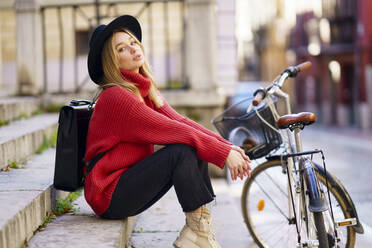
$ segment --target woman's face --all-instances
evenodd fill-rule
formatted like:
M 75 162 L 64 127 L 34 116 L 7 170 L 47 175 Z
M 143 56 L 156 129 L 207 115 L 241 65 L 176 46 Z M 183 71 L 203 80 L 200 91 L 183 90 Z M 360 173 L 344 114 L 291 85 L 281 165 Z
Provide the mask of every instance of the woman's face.
M 138 43 L 128 34 L 124 32 L 116 32 L 113 36 L 114 48 L 119 56 L 119 67 L 125 70 L 133 72 L 139 72 L 139 68 L 143 65 L 144 61 L 143 51 Z

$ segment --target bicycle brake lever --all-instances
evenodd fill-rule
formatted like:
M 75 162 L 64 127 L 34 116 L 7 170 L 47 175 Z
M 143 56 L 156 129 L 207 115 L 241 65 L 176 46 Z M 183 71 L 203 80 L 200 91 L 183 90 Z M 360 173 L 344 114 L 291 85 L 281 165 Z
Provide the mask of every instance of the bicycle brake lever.
M 253 108 L 254 107 L 252 103 L 251 103 L 247 109 L 246 112 L 247 113 L 251 112 Z

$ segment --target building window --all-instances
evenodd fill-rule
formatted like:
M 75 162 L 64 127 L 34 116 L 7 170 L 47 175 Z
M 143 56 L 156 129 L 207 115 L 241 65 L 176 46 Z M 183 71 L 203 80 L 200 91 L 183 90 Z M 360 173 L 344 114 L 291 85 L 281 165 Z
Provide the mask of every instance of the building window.
M 90 34 L 88 30 L 77 30 L 75 31 L 76 43 L 76 53 L 78 56 L 83 55 L 87 55 L 89 50 L 89 42 Z

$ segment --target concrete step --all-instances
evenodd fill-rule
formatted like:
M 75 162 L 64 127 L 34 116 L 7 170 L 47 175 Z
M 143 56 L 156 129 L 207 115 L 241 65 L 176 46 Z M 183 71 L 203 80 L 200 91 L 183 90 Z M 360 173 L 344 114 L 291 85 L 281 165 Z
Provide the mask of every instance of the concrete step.
M 9 171 L 0 171 L 0 248 L 18 248 L 33 236 L 34 231 L 43 223 L 44 217 L 50 213 L 54 199 L 53 195 L 55 195 L 51 187 L 54 173 L 55 149 L 50 148 L 39 155 L 35 155 L 22 169 L 12 169 Z
M 23 119 L 15 121 L 8 125 L 0 127 L 0 170 L 6 167 L 13 161 L 22 161 L 30 157 L 44 142 L 44 137 L 49 138 L 57 130 L 58 124 L 58 114 L 41 114 L 28 119 Z
M 33 97 L 6 97 L 4 98 L 0 98 L 0 121 L 3 122 L 9 122 L 17 119 L 21 117 L 29 117 L 36 111 L 40 108 L 41 101 L 37 98 Z
M 130 242 L 131 248 L 171 248 L 174 241 L 185 223 L 185 217 L 179 204 L 173 187 L 168 193 L 150 208 L 140 215 L 137 222 L 132 236 Z M 217 240 L 222 247 L 247 248 L 252 248 L 257 247 L 250 236 L 245 224 L 238 204 L 239 198 L 234 197 L 231 193 L 231 187 L 226 183 L 224 179 L 213 179 L 212 182 L 216 196 L 216 201 L 207 205 L 211 208 L 212 224 Z
M 137 217 L 131 217 L 124 220 L 105 220 L 96 216 L 86 202 L 83 195 L 74 202 L 79 210 L 72 214 L 67 214 L 57 217 L 44 230 L 37 233 L 35 235 L 28 243 L 28 248 L 88 248 L 93 247 L 108 248 L 127 247 L 129 239 L 136 221 Z

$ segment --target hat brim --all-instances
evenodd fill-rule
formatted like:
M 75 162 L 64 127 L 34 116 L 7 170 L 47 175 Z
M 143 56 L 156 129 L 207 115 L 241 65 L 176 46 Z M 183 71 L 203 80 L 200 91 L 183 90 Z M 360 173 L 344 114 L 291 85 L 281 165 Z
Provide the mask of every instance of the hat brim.
M 132 33 L 141 42 L 142 34 L 141 27 L 139 23 L 135 17 L 128 15 L 124 15 L 119 17 L 118 17 L 109 23 L 100 33 L 98 37 L 94 41 L 91 46 L 89 51 L 88 58 L 88 72 L 90 77 L 95 84 L 100 84 L 102 79 L 103 74 L 101 58 L 101 54 L 103 46 L 105 42 L 112 34 L 115 30 L 122 29 L 126 29 Z

